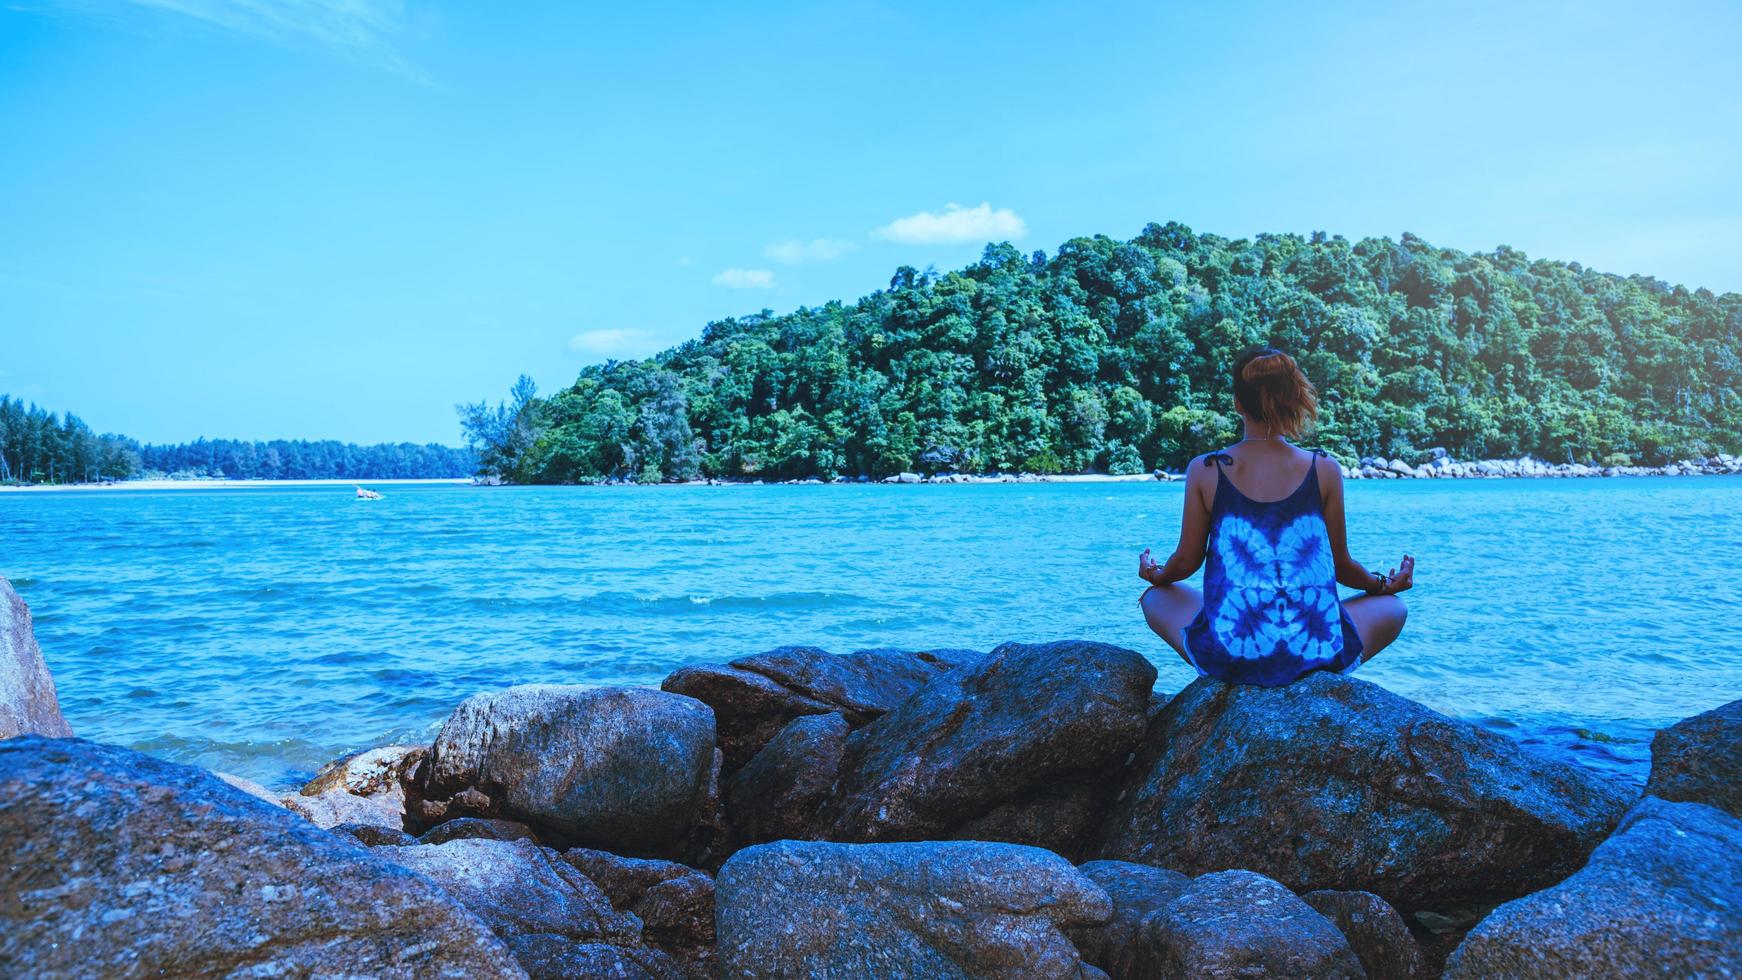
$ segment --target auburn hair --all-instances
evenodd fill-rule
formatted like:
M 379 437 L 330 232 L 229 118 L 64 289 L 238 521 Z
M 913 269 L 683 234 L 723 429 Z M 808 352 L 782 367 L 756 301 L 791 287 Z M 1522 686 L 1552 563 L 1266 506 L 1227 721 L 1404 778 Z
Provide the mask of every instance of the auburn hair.
M 1233 392 L 1237 409 L 1251 419 L 1268 427 L 1279 435 L 1298 437 L 1310 427 L 1317 418 L 1318 404 L 1316 389 L 1301 371 L 1293 358 L 1277 348 L 1267 346 L 1250 349 L 1236 361 L 1233 370 Z

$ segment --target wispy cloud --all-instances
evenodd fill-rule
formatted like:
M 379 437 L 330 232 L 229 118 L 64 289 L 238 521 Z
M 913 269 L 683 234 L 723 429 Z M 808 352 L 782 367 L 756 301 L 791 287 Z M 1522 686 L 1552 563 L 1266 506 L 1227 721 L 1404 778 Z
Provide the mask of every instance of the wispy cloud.
M 1015 240 L 1026 236 L 1027 228 L 1022 218 L 1009 208 L 993 209 L 990 204 L 984 202 L 977 207 L 965 208 L 953 203 L 947 205 L 942 212 L 921 211 L 916 214 L 897 219 L 873 231 L 874 238 L 906 244 L 954 244 L 1002 239 Z
M 856 246 L 851 242 L 839 239 L 820 238 L 807 241 L 794 238 L 769 244 L 764 250 L 765 255 L 777 262 L 791 265 L 809 262 L 821 262 L 832 261 L 853 250 Z
M 341 51 L 349 56 L 390 69 L 424 83 L 429 81 L 394 50 L 393 41 L 408 31 L 409 21 L 403 0 L 59 0 L 13 0 L 12 8 L 47 14 L 81 14 L 119 20 L 126 14 L 142 12 L 189 18 L 224 31 L 284 45 L 313 44 Z
M 774 287 L 774 273 L 767 269 L 751 269 L 732 267 L 724 270 L 711 278 L 714 284 L 735 289 L 770 289 Z
M 608 328 L 585 331 L 572 337 L 568 345 L 571 350 L 584 354 L 612 357 L 631 354 L 644 350 L 649 336 L 646 331 L 633 328 Z

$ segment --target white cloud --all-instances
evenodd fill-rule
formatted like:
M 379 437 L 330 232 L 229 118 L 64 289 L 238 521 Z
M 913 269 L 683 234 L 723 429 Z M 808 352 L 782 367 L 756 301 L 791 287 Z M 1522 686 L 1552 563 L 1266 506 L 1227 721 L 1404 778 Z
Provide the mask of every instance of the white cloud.
M 650 337 L 646 331 L 632 328 L 608 328 L 585 331 L 574 336 L 569 341 L 569 349 L 583 354 L 613 357 L 636 354 L 645 350 Z
M 949 203 L 941 213 L 926 211 L 897 219 L 873 232 L 874 237 L 903 244 L 954 244 L 995 240 L 1015 240 L 1026 236 L 1027 230 L 1024 220 L 1009 208 L 993 209 L 988 202 L 973 208 L 962 208 L 959 204 Z
M 766 269 L 749 269 L 733 267 L 724 270 L 711 279 L 714 284 L 736 289 L 771 289 L 774 285 L 774 273 Z
M 783 264 L 799 264 L 807 262 L 832 261 L 853 250 L 857 246 L 846 240 L 821 238 L 808 241 L 794 238 L 772 243 L 764 248 L 765 256 Z

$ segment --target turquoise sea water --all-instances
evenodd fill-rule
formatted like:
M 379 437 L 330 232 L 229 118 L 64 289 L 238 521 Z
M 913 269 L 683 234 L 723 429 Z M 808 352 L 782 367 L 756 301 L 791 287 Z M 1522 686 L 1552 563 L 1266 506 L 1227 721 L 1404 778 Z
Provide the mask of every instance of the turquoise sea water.
M 1145 545 L 1165 554 L 1176 540 L 1180 485 L 1126 484 L 545 488 L 395 487 L 382 502 L 357 502 L 350 487 L 151 492 L 0 494 L 0 568 L 30 604 L 66 715 L 77 734 L 285 785 L 342 751 L 400 740 L 427 740 L 455 703 L 480 690 L 527 682 L 655 684 L 673 668 L 801 642 L 841 651 L 877 646 L 988 648 L 1004 640 L 1095 638 L 1141 650 L 1158 664 L 1162 689 L 1178 689 L 1194 676 L 1140 621 L 1135 556 Z M 1365 562 L 1392 564 L 1408 549 L 1420 562 L 1404 637 L 1361 674 L 1401 694 L 1629 780 L 1645 778 L 1650 730 L 1742 695 L 1742 477 L 1404 482 L 1349 484 L 1351 549 Z

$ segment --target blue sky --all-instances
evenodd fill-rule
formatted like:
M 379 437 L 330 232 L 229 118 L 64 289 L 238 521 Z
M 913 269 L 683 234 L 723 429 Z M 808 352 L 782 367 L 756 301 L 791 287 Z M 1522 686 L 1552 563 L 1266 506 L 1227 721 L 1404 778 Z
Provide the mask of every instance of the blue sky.
M 1049 251 L 1074 234 L 1133 235 L 1151 219 L 1227 235 L 1324 230 L 1353 237 L 1413 232 L 1441 245 L 1486 250 L 1503 243 L 1542 256 L 1720 290 L 1742 289 L 1742 5 L 1731 3 L 899 3 L 727 4 L 435 3 L 364 0 L 0 0 L 0 388 L 146 440 L 293 437 L 457 442 L 454 402 L 501 394 L 522 370 L 553 390 L 590 360 L 653 353 L 722 316 L 856 297 L 885 284 L 897 265 L 959 267 L 994 237 Z

